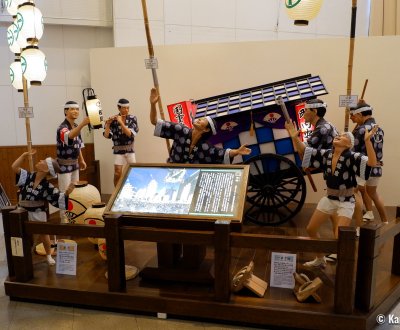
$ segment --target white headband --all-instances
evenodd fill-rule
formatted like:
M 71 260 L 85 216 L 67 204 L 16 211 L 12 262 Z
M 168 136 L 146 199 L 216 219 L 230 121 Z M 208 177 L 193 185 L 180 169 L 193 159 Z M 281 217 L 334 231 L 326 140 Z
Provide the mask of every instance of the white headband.
M 79 105 L 77 104 L 65 104 L 64 107 L 65 111 L 67 109 L 73 108 L 74 109 L 79 109 Z
M 117 103 L 118 106 L 124 107 L 128 107 L 131 105 L 128 103 Z
M 57 175 L 55 172 L 51 157 L 46 158 L 45 160 L 47 164 L 50 175 L 54 178 L 58 176 Z
M 366 111 L 370 111 L 368 110 L 372 111 L 373 109 L 373 108 L 369 106 L 365 106 L 363 107 L 351 110 L 350 111 L 351 114 L 355 114 L 360 113 Z
M 211 128 L 211 130 L 214 136 L 215 135 L 217 134 L 216 128 L 213 121 L 211 117 L 207 116 L 205 118 L 207 119 Z
M 304 108 L 311 109 L 325 107 L 326 109 L 327 105 L 326 103 L 312 103 L 310 104 L 306 103 Z
M 350 140 L 351 144 L 351 148 L 355 147 L 354 146 L 354 135 L 350 132 L 344 132 L 345 136 L 346 134 Z

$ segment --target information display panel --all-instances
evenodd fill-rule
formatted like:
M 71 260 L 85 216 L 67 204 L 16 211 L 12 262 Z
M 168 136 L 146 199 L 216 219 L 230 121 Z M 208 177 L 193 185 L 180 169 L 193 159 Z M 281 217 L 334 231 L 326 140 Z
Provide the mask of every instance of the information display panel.
M 157 217 L 195 219 L 221 219 L 242 221 L 249 170 L 249 165 L 211 165 L 189 164 L 135 164 L 126 166 L 122 177 L 108 203 L 105 212 L 111 213 Z

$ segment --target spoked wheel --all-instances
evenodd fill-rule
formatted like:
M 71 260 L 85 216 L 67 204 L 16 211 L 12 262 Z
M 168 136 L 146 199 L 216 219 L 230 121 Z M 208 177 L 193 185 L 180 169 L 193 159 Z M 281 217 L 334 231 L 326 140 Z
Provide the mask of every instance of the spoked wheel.
M 247 196 L 248 207 L 245 213 L 245 218 L 252 222 L 263 225 L 278 225 L 288 221 L 299 212 L 304 203 L 306 195 L 306 183 L 302 171 L 298 168 L 294 162 L 287 158 L 276 154 L 262 154 L 249 159 L 244 163 L 250 165 L 250 171 Z

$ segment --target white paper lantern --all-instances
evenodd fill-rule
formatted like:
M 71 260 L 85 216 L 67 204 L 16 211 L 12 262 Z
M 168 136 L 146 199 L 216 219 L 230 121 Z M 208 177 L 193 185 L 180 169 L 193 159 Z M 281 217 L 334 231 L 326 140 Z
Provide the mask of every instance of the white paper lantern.
M 104 226 L 104 223 L 103 214 L 106 206 L 105 203 L 93 203 L 91 207 L 88 208 L 84 214 L 84 223 L 89 225 Z M 91 243 L 96 244 L 98 244 L 98 239 L 96 238 L 89 237 L 88 239 Z
M 43 17 L 41 11 L 32 3 L 25 3 L 19 7 L 16 18 L 19 31 L 17 41 L 22 49 L 26 43 L 33 39 L 40 40 L 43 34 Z
M 294 25 L 308 25 L 308 21 L 316 17 L 320 10 L 323 0 L 285 0 L 285 5 L 287 13 L 290 18 L 294 20 Z
M 70 223 L 75 223 L 84 224 L 84 217 L 86 210 L 96 203 L 101 203 L 101 197 L 100 193 L 96 187 L 92 185 L 85 181 L 80 181 L 75 184 L 75 188 L 69 196 L 68 209 L 66 212 L 66 214 Z
M 47 61 L 45 56 L 43 52 L 39 50 L 38 46 L 29 46 L 23 50 L 21 54 L 21 60 L 22 70 L 25 78 L 30 81 L 32 85 L 39 85 L 43 82 L 46 77 L 47 71 Z
M 17 14 L 18 8 L 19 5 L 25 1 L 23 0 L 5 0 L 5 7 L 6 7 L 9 14 L 13 16 L 14 16 Z
M 8 44 L 10 51 L 14 53 L 15 54 L 19 54 L 21 53 L 21 49 L 19 45 L 16 40 L 16 39 L 18 32 L 18 28 L 16 24 L 14 23 L 10 25 L 7 30 L 7 38 Z
M 86 108 L 87 112 L 90 122 L 91 126 L 95 129 L 102 128 L 102 122 L 103 120 L 101 103 L 99 99 L 94 95 L 92 96 L 88 96 L 88 100 L 86 102 Z
M 23 87 L 22 74 L 23 76 L 22 70 L 21 63 L 20 59 L 16 59 L 10 66 L 10 71 L 9 73 L 11 81 L 13 87 L 19 91 L 17 92 L 21 92 L 23 91 Z M 31 85 L 29 81 L 27 81 L 27 88 L 29 89 Z

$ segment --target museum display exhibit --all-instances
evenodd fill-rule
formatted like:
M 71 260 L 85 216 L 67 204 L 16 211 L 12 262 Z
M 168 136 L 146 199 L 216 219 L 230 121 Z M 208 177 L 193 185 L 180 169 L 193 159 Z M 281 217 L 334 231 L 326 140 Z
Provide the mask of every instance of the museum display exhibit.
M 310 49 L 297 49 L 292 53 L 262 58 L 274 48 L 258 42 L 247 43 L 230 59 L 223 57 L 238 49 L 235 45 L 220 52 L 221 57 L 213 57 L 216 45 L 202 45 L 198 48 L 156 49 L 168 63 L 182 63 L 182 68 L 163 68 L 163 82 L 172 81 L 162 99 L 172 102 L 166 107 L 172 122 L 184 124 L 189 132 L 197 118 L 209 117 L 215 121 L 216 134 L 207 141 L 219 148 L 236 150 L 244 146 L 251 149 L 251 154 L 231 157 L 232 164 L 195 164 L 142 161 L 150 152 L 166 160 L 157 141 L 149 133 L 148 95 L 136 85 L 146 85 L 146 90 L 156 89 L 158 93 L 157 109 L 161 119 L 165 120 L 157 72 L 159 64 L 154 52 L 146 1 L 141 0 L 148 55 L 141 71 L 128 61 L 132 50 L 124 47 L 124 57 L 116 52 L 92 55 L 92 83 L 101 96 L 101 103 L 92 88 L 81 88 L 86 116 L 90 117 L 90 134 L 101 135 L 106 113 L 124 84 L 135 91 L 131 112 L 138 115 L 138 162 L 125 165 L 121 177 L 111 189 L 105 182 L 114 170 L 110 150 L 101 160 L 101 167 L 108 170 L 107 175 L 100 175 L 100 160 L 107 141 L 103 137 L 96 150 L 91 142 L 84 150 L 88 168 L 69 196 L 68 223 L 61 223 L 58 211 L 50 215 L 48 222 L 28 221 L 28 211 L 16 205 L 18 198 L 0 185 L 0 203 L 8 274 L 4 282 L 4 291 L 11 301 L 24 301 L 193 320 L 211 320 L 243 326 L 315 329 L 373 329 L 377 324 L 377 317 L 387 314 L 400 299 L 400 207 L 389 206 L 396 214 L 387 225 L 378 221 L 365 222 L 360 227 L 342 226 L 338 228 L 338 238 L 333 238 L 330 226 L 319 239 L 309 237 L 306 229 L 316 205 L 306 202 L 306 194 L 328 189 L 324 184 L 316 185 L 313 180 L 321 171 L 302 168 L 301 149 L 296 147 L 286 123 L 292 122 L 297 126 L 300 140 L 304 143 L 315 127 L 304 119 L 307 101 L 338 95 L 338 86 L 331 91 L 332 80 L 346 80 L 327 68 L 321 55 L 303 67 L 300 56 Z M 47 74 L 47 59 L 38 46 L 43 30 L 43 16 L 32 0 L 24 3 L 15 0 L 4 2 L 11 15 L 16 15 L 6 33 L 10 51 L 18 55 L 10 67 L 11 85 L 25 96 L 21 118 L 25 119 L 28 151 L 32 150 L 29 119 L 34 117 L 27 93 L 29 87 L 42 84 Z M 291 25 L 312 25 L 323 5 L 322 0 L 283 1 Z M 346 103 L 338 107 L 345 118 L 345 132 L 349 131 L 349 113 L 352 96 L 352 73 L 357 1 L 353 0 L 347 78 Z M 57 263 L 52 267 L 44 261 L 45 250 L 43 245 L 34 246 L 34 235 L 49 235 L 58 239 L 51 245 Z M 200 63 L 205 53 L 218 63 L 222 78 L 215 78 L 214 67 L 191 68 L 184 66 L 184 57 L 192 67 Z M 314 255 L 335 256 L 320 267 L 310 267 L 304 263 Z M 258 70 L 248 63 L 258 61 L 257 65 L 282 66 L 276 70 Z M 137 47 L 138 56 L 142 60 L 146 47 Z M 177 74 L 184 73 L 179 79 L 182 86 L 174 85 Z M 211 88 L 194 90 L 208 81 Z M 166 139 L 167 152 L 171 152 L 170 139 Z M 151 71 L 152 85 L 144 74 Z M 47 146 L 43 152 L 50 153 L 53 146 Z M 237 84 L 229 84 L 229 79 L 237 79 Z M 194 51 L 201 53 L 191 61 Z M 33 163 L 30 156 L 29 167 L 33 172 Z M 366 81 L 361 98 L 366 93 Z

